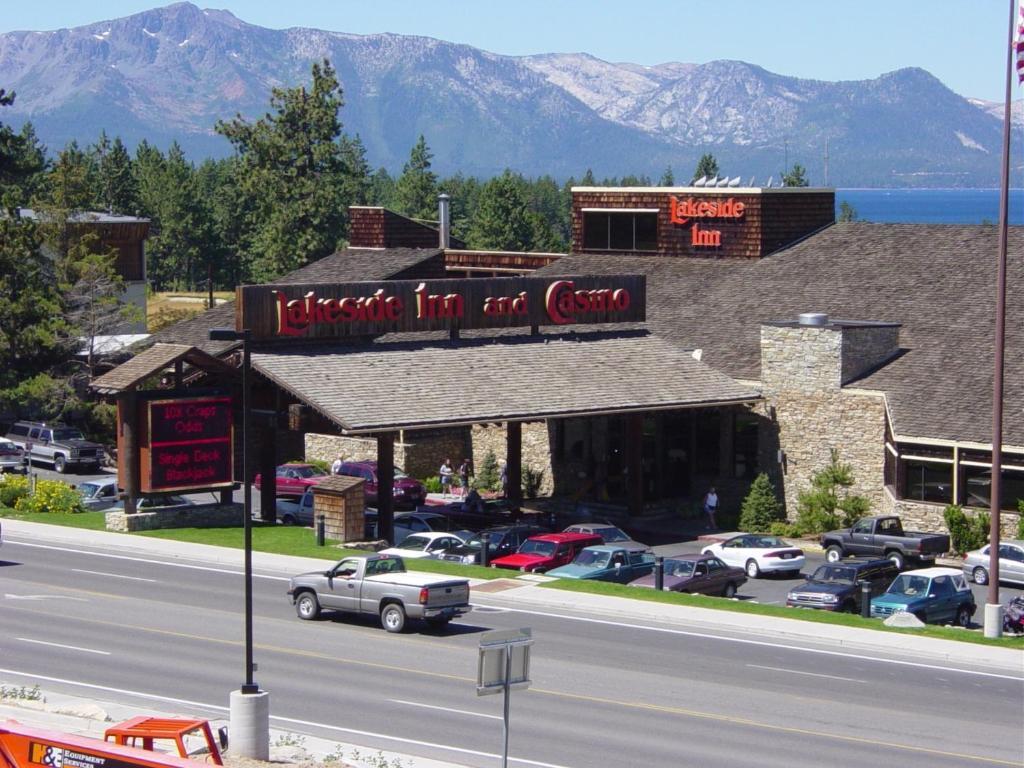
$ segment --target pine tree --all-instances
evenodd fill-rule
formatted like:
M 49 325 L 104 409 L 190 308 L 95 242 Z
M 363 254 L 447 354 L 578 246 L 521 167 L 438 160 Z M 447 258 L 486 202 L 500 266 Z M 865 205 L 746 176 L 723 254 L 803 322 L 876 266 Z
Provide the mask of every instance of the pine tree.
M 794 163 L 790 171 L 782 173 L 782 182 L 784 187 L 806 187 L 810 185 L 806 177 L 806 169 L 798 163 Z
M 476 475 L 476 483 L 479 488 L 492 491 L 499 490 L 501 486 L 500 471 L 496 457 L 493 451 L 488 450 L 484 457 L 483 461 L 479 470 Z
M 694 180 L 698 180 L 706 177 L 711 178 L 717 177 L 720 171 L 717 161 L 711 153 L 704 153 L 701 157 L 694 172 Z
M 507 169 L 502 175 L 485 183 L 481 191 L 479 202 L 470 231 L 470 247 L 490 250 L 521 251 L 532 249 L 538 223 L 536 217 L 531 214 L 511 171 Z
M 411 151 L 409 161 L 404 165 L 403 170 L 396 183 L 396 203 L 400 212 L 412 218 L 433 221 L 437 220 L 437 176 L 430 169 L 433 156 L 426 143 L 424 136 L 420 135 L 418 141 Z
M 116 137 L 112 143 L 103 131 L 97 143 L 90 149 L 96 167 L 100 208 L 108 212 L 129 215 L 138 213 L 140 203 L 138 190 L 132 168 L 132 160 L 120 137 Z
M 671 187 L 675 185 L 675 181 L 672 166 L 667 166 L 660 179 L 658 186 L 665 187 Z
M 739 524 L 741 530 L 752 532 L 766 532 L 770 530 L 772 523 L 783 521 L 783 508 L 776 495 L 774 487 L 766 473 L 760 473 L 753 482 L 747 495 L 742 503 Z

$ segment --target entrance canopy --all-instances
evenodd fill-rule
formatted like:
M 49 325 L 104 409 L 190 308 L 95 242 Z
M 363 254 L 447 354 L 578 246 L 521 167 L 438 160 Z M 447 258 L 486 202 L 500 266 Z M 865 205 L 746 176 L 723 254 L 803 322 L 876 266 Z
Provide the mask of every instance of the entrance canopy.
M 252 365 L 264 376 L 338 425 L 346 435 L 494 422 L 517 421 L 727 405 L 760 400 L 760 393 L 700 363 L 688 352 L 646 332 L 629 332 L 495 337 L 454 342 L 378 343 L 367 346 L 293 346 L 281 350 L 252 351 Z

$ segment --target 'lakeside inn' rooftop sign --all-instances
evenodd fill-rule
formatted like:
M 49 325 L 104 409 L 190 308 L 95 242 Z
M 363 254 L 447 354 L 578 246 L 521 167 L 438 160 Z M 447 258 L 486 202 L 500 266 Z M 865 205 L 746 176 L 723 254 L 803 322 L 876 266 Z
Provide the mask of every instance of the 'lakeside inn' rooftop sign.
M 254 339 L 340 338 L 381 333 L 605 323 L 645 321 L 646 285 L 644 275 L 583 276 L 421 280 L 291 285 L 253 285 L 237 287 L 236 329 L 249 328 Z

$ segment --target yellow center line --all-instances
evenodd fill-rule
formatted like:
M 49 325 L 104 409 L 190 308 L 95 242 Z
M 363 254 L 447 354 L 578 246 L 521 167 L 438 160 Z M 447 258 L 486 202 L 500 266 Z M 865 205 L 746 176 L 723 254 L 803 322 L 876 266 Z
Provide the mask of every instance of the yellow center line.
M 582 701 L 616 707 L 657 712 L 687 718 L 707 720 L 855 744 L 861 744 L 963 760 L 1020 768 L 1020 762 L 963 753 L 952 752 L 931 748 L 776 724 L 735 716 L 643 702 L 631 702 L 582 694 L 531 687 L 528 692 L 562 699 Z M 315 659 L 354 666 L 398 672 L 423 677 L 442 679 L 465 683 L 475 683 L 475 678 L 389 664 L 342 657 L 337 655 L 266 644 L 254 643 L 254 649 L 290 656 Z M 98 619 L 83 618 L 79 620 L 99 625 L 150 633 L 165 636 L 236 647 L 243 647 L 243 641 L 218 638 L 171 630 L 148 627 Z M 15 609 L 37 613 L 49 612 L 18 605 Z

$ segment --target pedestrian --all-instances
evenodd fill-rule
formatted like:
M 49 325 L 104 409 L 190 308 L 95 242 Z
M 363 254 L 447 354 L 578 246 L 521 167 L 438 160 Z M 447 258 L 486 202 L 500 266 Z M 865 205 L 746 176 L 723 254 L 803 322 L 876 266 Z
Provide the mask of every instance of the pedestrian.
M 439 470 L 440 479 L 443 496 L 447 497 L 449 495 L 454 474 L 450 458 L 445 458 Z
M 707 529 L 709 530 L 717 528 L 715 517 L 719 502 L 715 487 L 712 486 L 704 498 L 703 506 L 707 519 Z
M 470 488 L 470 478 L 472 474 L 472 469 L 471 460 L 468 458 L 464 458 L 458 470 L 461 486 L 461 495 L 464 500 Z
M 332 464 L 330 470 L 332 475 L 336 475 L 340 474 L 340 470 L 343 462 L 341 455 L 340 454 Z
M 506 461 L 502 461 L 501 464 L 500 476 L 501 490 L 503 498 L 508 498 L 508 470 Z

